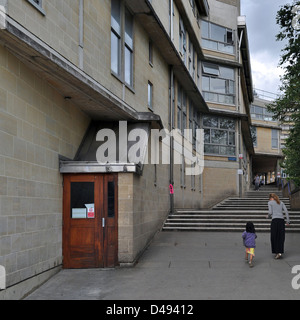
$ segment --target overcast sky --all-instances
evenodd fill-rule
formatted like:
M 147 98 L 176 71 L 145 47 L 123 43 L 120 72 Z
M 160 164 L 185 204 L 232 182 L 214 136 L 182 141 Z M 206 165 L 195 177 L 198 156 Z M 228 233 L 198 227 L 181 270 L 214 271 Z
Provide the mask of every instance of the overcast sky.
M 276 15 L 281 6 L 288 3 L 292 3 L 292 0 L 241 0 L 241 14 L 246 16 L 246 19 L 250 49 L 253 84 L 255 89 L 259 89 L 275 93 L 279 92 L 280 79 L 279 76 L 284 73 L 278 66 L 281 54 L 281 50 L 284 46 L 284 43 L 276 41 L 276 34 L 280 31 L 279 27 L 276 23 Z

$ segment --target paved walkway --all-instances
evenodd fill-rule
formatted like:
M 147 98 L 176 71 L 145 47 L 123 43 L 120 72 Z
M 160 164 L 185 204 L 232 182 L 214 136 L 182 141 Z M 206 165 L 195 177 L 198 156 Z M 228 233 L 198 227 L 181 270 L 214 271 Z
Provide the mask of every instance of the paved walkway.
M 286 253 L 282 260 L 275 260 L 270 250 L 269 233 L 258 233 L 255 267 L 251 269 L 244 261 L 244 250 L 240 233 L 162 232 L 157 235 L 138 263 L 134 268 L 120 268 L 108 270 L 63 270 L 29 296 L 26 300 L 169 300 L 196 300 L 219 299 L 283 299 L 296 300 L 300 299 L 300 290 L 292 289 L 292 280 L 295 276 L 292 272 L 293 266 L 300 265 L 300 233 L 286 234 Z M 296 283 L 300 283 L 300 278 Z

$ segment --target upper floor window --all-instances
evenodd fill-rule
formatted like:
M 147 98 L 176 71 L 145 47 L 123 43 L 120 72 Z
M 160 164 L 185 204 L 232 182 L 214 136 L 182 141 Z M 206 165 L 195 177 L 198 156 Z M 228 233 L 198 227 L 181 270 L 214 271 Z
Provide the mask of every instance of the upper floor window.
M 235 72 L 233 68 L 225 67 L 209 63 L 203 63 L 202 89 L 204 98 L 206 101 L 213 102 L 229 104 L 235 104 Z
M 133 17 L 131 13 L 124 6 L 122 1 L 118 0 L 112 0 L 111 3 L 111 70 L 120 80 L 125 82 L 128 86 L 133 87 Z
M 272 149 L 278 149 L 279 145 L 279 131 L 277 130 L 272 129 Z
M 228 156 L 236 156 L 236 141 L 235 124 L 235 120 L 227 118 L 212 116 L 203 116 L 204 141 L 204 152 L 207 154 L 212 154 Z
M 153 110 L 153 85 L 149 80 L 148 85 L 148 107 L 152 112 Z
M 194 16 L 197 20 L 198 25 L 200 28 L 200 16 L 195 0 L 189 0 L 190 4 L 191 5 Z
M 234 54 L 234 34 L 232 29 L 226 28 L 204 20 L 202 20 L 202 44 L 204 48 L 220 51 L 225 53 Z
M 184 25 L 183 21 L 180 17 L 179 30 L 179 48 L 181 55 L 182 53 L 182 58 L 185 64 L 186 64 L 187 48 L 187 32 Z
M 177 129 L 179 129 L 182 133 L 183 134 L 185 129 L 187 129 L 187 94 L 183 88 L 178 84 L 177 95 Z
M 260 106 L 252 105 L 251 108 L 251 117 L 252 119 L 268 121 L 275 121 L 277 120 L 273 120 L 274 113 L 268 111 L 267 108 L 262 107 Z
M 250 129 L 251 135 L 253 142 L 253 146 L 256 147 L 257 147 L 257 128 L 253 126 L 251 126 Z
M 43 8 L 42 4 L 42 0 L 26 0 L 32 5 L 39 11 L 44 15 L 46 15 L 45 10 Z
M 200 129 L 200 113 L 196 108 L 193 103 L 192 100 L 190 100 L 189 105 L 189 129 L 193 130 L 192 131 L 192 133 L 189 137 L 189 140 L 192 144 L 194 149 L 196 147 L 197 129 Z

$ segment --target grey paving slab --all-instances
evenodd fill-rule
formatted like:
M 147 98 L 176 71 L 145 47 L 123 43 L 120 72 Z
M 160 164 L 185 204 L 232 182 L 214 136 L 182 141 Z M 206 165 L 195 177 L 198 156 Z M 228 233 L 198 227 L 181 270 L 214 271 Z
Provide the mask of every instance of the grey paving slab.
M 282 260 L 274 260 L 270 247 L 270 235 L 266 233 L 258 233 L 255 263 L 254 268 L 250 268 L 244 260 L 244 250 L 240 233 L 186 232 L 163 232 L 156 235 L 156 236 L 135 267 L 127 268 L 84 270 L 63 270 L 25 299 L 30 300 L 195 300 L 226 299 L 243 300 L 250 299 L 277 300 L 300 300 L 300 290 L 293 289 L 292 280 L 295 275 L 291 273 L 293 266 L 300 265 L 300 234 L 286 234 L 286 252 Z

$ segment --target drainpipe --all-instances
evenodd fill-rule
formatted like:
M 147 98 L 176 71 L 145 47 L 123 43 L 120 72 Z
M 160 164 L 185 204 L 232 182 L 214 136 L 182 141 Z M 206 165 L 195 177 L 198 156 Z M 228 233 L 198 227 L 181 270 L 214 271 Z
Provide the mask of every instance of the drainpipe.
M 242 123 L 241 117 L 238 121 L 238 136 L 239 150 L 239 154 L 243 154 L 242 143 L 242 128 L 241 121 Z M 237 93 L 238 99 L 238 111 L 240 114 L 241 110 L 240 91 L 241 71 L 239 67 L 238 72 L 238 95 Z M 241 174 L 239 174 L 239 180 L 238 178 L 239 188 L 239 197 L 242 198 L 243 192 L 242 187 L 242 183 L 243 175 Z M 239 170 L 243 170 L 243 168 L 242 163 L 243 159 L 239 159 Z M 243 155 L 244 158 L 247 155 Z M 240 42 L 241 44 L 241 39 Z
M 169 0 L 170 2 L 169 6 L 170 10 L 170 37 L 173 42 L 174 39 L 174 18 L 173 20 L 174 5 L 173 0 Z
M 170 126 L 169 131 L 171 132 L 174 127 L 174 105 L 174 93 L 175 95 L 174 88 L 174 77 L 173 66 L 170 66 L 170 77 L 169 100 L 170 98 L 169 107 L 169 122 Z M 170 135 L 170 155 L 169 176 L 169 182 L 173 187 L 174 185 L 174 139 L 172 135 Z M 170 214 L 174 214 L 174 194 L 170 192 Z
M 83 58 L 84 40 L 84 0 L 79 0 L 79 45 L 78 49 L 79 61 L 79 68 L 83 69 Z

